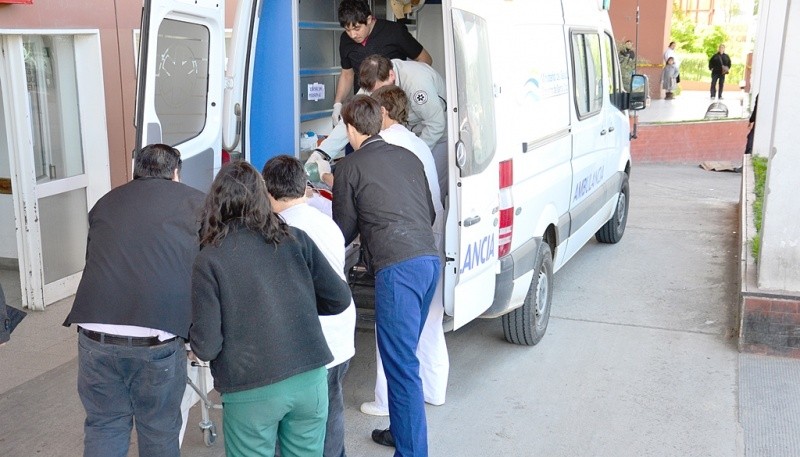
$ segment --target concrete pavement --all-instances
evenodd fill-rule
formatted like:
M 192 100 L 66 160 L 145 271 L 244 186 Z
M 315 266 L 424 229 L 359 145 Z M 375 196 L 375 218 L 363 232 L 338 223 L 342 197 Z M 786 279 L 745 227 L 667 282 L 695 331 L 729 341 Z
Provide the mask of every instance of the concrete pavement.
M 645 124 L 650 123 L 695 121 L 704 119 L 709 106 L 712 102 L 708 91 L 682 91 L 679 95 L 671 100 L 658 99 L 652 100 L 650 106 L 643 110 L 636 112 L 640 122 Z M 750 117 L 749 95 L 739 90 L 726 91 L 723 101 L 719 100 L 729 109 L 727 119 L 746 118 Z
M 547 334 L 540 344 L 530 349 L 505 343 L 499 320 L 479 320 L 446 336 L 452 361 L 447 404 L 428 408 L 430 456 L 749 456 L 797 456 L 800 452 L 800 361 L 739 353 L 734 346 L 738 283 L 737 207 L 741 174 L 706 172 L 693 165 L 634 165 L 631 180 L 631 208 L 626 235 L 617 246 L 590 242 L 555 276 L 552 316 Z M 0 387 L 8 375 L 9 363 L 36 338 L 53 344 L 25 357 L 28 369 L 39 374 L 11 387 L 0 388 L 0 456 L 80 456 L 83 412 L 75 390 L 74 332 L 62 333 L 58 326 L 69 308 L 68 300 L 29 317 L 20 327 L 19 339 L 0 349 Z M 345 392 L 348 456 L 390 456 L 393 451 L 370 442 L 369 430 L 388 425 L 388 419 L 366 416 L 357 411 L 361 402 L 371 399 L 375 368 L 373 332 L 360 330 L 357 334 L 357 354 L 346 379 Z M 197 426 L 199 407 L 194 407 L 181 455 L 190 456 L 223 456 L 222 438 L 215 446 L 206 449 Z M 62 359 L 36 356 L 63 350 Z M 212 418 L 221 427 L 221 412 L 212 410 Z

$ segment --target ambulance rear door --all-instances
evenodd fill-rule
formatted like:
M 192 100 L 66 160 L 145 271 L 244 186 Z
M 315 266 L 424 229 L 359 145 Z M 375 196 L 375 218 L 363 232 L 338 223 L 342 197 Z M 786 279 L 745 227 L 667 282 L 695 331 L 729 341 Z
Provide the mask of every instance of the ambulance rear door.
M 448 8 L 444 18 L 445 37 L 453 36 L 453 40 L 445 39 L 445 51 L 449 58 L 447 64 L 448 125 L 450 143 L 449 200 L 445 246 L 446 257 L 444 295 L 446 312 L 453 316 L 453 325 L 456 330 L 483 313 L 493 303 L 497 268 L 499 176 L 498 165 L 495 159 L 496 139 L 493 77 L 489 49 L 487 23 L 483 18 L 464 9 Z M 475 2 L 453 0 L 450 4 L 457 6 L 462 3 L 473 6 Z
M 136 144 L 134 154 L 147 144 L 164 143 L 180 149 L 183 163 L 181 174 L 182 181 L 203 191 L 208 189 L 215 173 L 221 165 L 221 122 L 225 57 L 224 0 L 145 0 L 143 6 L 139 53 L 136 110 Z

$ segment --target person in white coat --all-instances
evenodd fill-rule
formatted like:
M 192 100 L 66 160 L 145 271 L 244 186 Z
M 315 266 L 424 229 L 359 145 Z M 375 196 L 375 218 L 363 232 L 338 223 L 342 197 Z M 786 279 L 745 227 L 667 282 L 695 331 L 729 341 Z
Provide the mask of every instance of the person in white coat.
M 396 85 L 402 89 L 410 102 L 408 106 L 408 129 L 422 139 L 432 152 L 435 161 L 439 186 L 445 195 L 447 188 L 446 114 L 445 83 L 441 76 L 431 67 L 425 63 L 395 59 L 390 60 L 380 55 L 373 55 L 366 58 L 361 64 L 359 76 L 360 93 L 369 94 L 385 85 Z M 348 142 L 345 126 L 340 122 L 329 135 L 309 157 L 308 162 L 318 162 L 321 170 L 326 167 L 330 161 L 339 158 Z
M 274 157 L 265 164 L 262 174 L 266 183 L 272 208 L 289 225 L 303 230 L 314 242 L 336 272 L 344 281 L 345 251 L 344 238 L 340 229 L 330 216 L 307 203 L 306 192 L 307 177 L 302 163 L 294 157 L 283 155 Z M 355 304 L 351 301 L 350 306 L 340 314 L 319 317 L 323 333 L 334 360 L 327 365 L 329 406 L 323 457 L 340 457 L 345 455 L 344 428 L 344 408 L 342 390 L 342 383 L 351 359 L 355 353 L 354 343 L 356 318 Z
M 433 229 L 436 246 L 443 257 L 444 210 L 440 198 L 440 191 L 434 159 L 427 144 L 404 126 L 408 116 L 408 100 L 404 91 L 396 85 L 387 85 L 377 89 L 372 95 L 381 105 L 382 119 L 382 129 L 379 134 L 388 143 L 403 147 L 416 155 L 422 162 L 428 182 L 436 214 Z M 427 403 L 434 405 L 444 404 L 449 373 L 449 361 L 442 324 L 444 313 L 442 297 L 442 276 L 440 275 L 427 318 L 420 337 L 417 353 L 420 363 L 420 374 L 422 381 L 424 398 Z M 377 375 L 375 389 L 375 401 L 362 403 L 360 410 L 366 414 L 382 416 L 388 415 L 387 385 L 380 355 L 376 350 L 377 360 Z

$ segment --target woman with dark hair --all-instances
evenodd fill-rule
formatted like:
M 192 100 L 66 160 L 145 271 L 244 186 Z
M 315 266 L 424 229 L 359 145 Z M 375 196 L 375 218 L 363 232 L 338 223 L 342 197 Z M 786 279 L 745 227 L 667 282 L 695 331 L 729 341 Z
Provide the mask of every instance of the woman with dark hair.
M 328 406 L 326 365 L 332 358 L 321 329 L 318 316 L 342 313 L 351 303 L 349 287 L 332 268 L 312 240 L 302 231 L 288 226 L 272 211 L 265 183 L 260 173 L 247 162 L 237 161 L 223 167 L 211 185 L 202 215 L 200 235 L 201 251 L 194 263 L 192 277 L 193 322 L 190 333 L 191 348 L 199 359 L 210 361 L 215 387 L 222 395 L 226 455 L 230 456 L 273 455 L 279 437 L 282 456 L 322 456 Z

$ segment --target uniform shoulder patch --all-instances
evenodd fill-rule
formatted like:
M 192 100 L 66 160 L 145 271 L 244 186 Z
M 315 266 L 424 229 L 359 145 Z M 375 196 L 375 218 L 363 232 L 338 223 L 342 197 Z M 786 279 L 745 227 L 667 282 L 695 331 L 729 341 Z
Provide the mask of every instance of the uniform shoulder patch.
M 416 104 L 420 105 L 425 104 L 428 100 L 428 95 L 426 91 L 422 90 L 417 90 L 413 95 L 413 100 Z

